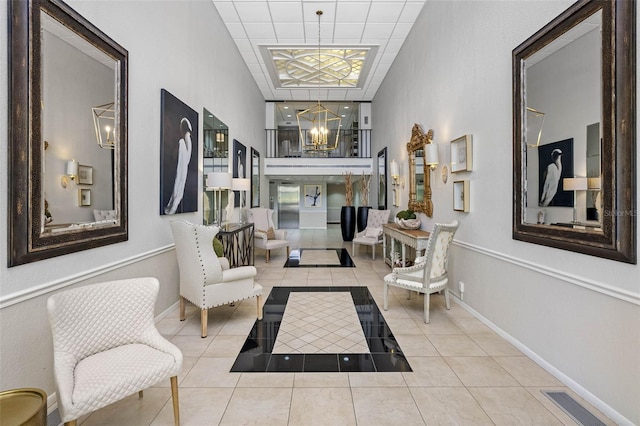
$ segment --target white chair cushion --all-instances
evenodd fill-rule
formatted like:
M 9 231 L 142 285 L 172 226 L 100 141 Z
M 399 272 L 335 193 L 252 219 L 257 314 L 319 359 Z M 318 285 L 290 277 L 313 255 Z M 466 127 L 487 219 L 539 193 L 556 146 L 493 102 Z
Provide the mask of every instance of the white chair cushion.
M 365 230 L 364 236 L 370 238 L 378 238 L 381 234 L 382 236 L 382 227 L 378 227 L 368 226 Z
M 77 364 L 74 372 L 75 382 L 72 397 L 74 404 L 74 408 L 84 412 L 93 411 L 119 400 L 127 396 L 154 385 L 170 376 L 177 375 L 180 369 L 172 355 L 158 351 L 146 345 L 140 344 L 129 344 L 101 352 L 84 359 Z

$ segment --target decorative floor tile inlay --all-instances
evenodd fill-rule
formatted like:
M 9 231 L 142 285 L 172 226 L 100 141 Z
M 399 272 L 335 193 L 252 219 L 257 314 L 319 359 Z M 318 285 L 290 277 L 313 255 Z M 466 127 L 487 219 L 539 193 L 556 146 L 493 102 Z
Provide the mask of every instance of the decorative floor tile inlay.
M 333 267 L 356 267 L 347 250 L 343 248 L 336 249 L 332 248 L 323 249 L 311 248 L 304 248 L 291 251 L 288 258 L 284 265 L 285 268 L 296 267 L 320 268 Z
M 367 287 L 274 287 L 267 298 L 263 311 L 263 320 L 256 321 L 230 372 L 403 372 L 412 370 L 394 336 Z M 355 324 L 359 324 L 360 331 L 356 332 Z
M 337 293 L 319 292 L 297 292 L 290 295 L 272 353 L 355 353 L 368 352 L 368 347 L 355 308 L 351 294 L 346 292 Z

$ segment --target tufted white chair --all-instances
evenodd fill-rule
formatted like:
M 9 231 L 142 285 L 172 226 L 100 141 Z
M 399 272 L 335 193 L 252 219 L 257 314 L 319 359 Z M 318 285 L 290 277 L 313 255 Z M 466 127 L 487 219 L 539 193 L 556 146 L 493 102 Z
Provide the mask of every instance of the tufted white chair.
M 226 258 L 217 258 L 213 248 L 213 239 L 219 231 L 218 226 L 206 226 L 193 224 L 182 220 L 170 221 L 172 233 L 174 237 L 180 276 L 180 320 L 185 320 L 185 299 L 201 309 L 201 337 L 207 337 L 208 308 L 229 304 L 240 300 L 257 297 L 257 319 L 262 320 L 262 286 L 253 280 L 257 273 L 255 266 L 245 266 L 229 269 L 229 264 Z
M 448 282 L 448 267 L 449 251 L 451 243 L 459 225 L 457 221 L 447 224 L 435 224 L 428 241 L 424 256 L 417 258 L 414 266 L 401 268 L 403 267 L 394 268 L 391 273 L 384 276 L 384 310 L 388 309 L 388 286 L 395 286 L 409 290 L 409 298 L 412 291 L 416 291 L 424 294 L 424 322 L 429 324 L 429 310 L 430 294 L 444 290 L 445 296 L 446 308 L 450 309 L 449 291 L 447 286 Z
M 290 251 L 289 243 L 286 239 L 286 230 L 275 229 L 273 218 L 274 210 L 263 208 L 252 208 L 248 210 L 248 221 L 254 223 L 254 246 L 266 250 L 266 262 L 268 263 L 270 259 L 270 250 L 286 247 L 286 254 L 288 259 Z M 275 238 L 269 240 L 267 233 L 268 229 L 273 229 Z
M 372 246 L 372 260 L 375 260 L 376 245 L 381 244 L 382 243 L 383 233 L 382 225 L 388 222 L 390 214 L 390 210 L 377 210 L 369 209 L 366 228 L 362 231 L 356 234 L 352 242 L 352 254 L 355 255 L 355 245 L 358 244 Z
M 181 372 L 183 357 L 181 351 L 159 334 L 154 323 L 154 307 L 160 287 L 157 278 L 147 277 L 108 282 L 85 286 L 55 294 L 49 298 L 47 303 L 48 315 L 53 337 L 54 361 L 54 373 L 57 390 L 57 401 L 62 421 L 67 425 L 76 425 L 79 417 L 106 406 L 137 392 L 142 398 L 142 390 L 170 377 L 175 424 L 179 426 L 179 410 L 177 376 Z
M 102 210 L 94 209 L 93 212 L 95 222 L 109 221 L 113 221 L 117 220 L 116 210 Z

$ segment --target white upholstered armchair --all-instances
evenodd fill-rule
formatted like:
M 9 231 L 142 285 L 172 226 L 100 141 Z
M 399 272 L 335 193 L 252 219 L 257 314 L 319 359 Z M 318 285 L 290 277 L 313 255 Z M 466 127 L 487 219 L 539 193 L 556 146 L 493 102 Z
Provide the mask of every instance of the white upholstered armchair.
M 447 224 L 435 224 L 428 241 L 424 256 L 417 258 L 415 265 L 408 267 L 397 267 L 384 277 L 384 295 L 383 304 L 384 310 L 388 310 L 388 287 L 393 286 L 408 289 L 409 298 L 412 290 L 424 294 L 424 322 L 429 324 L 429 312 L 430 294 L 444 290 L 446 308 L 450 309 L 449 291 L 447 286 L 448 282 L 448 269 L 449 251 L 452 240 L 459 225 L 457 221 Z
M 85 286 L 55 294 L 48 299 L 47 305 L 49 320 L 53 336 L 54 362 L 54 373 L 57 391 L 57 401 L 62 421 L 67 425 L 76 425 L 78 418 L 138 392 L 142 397 L 142 390 L 170 377 L 174 414 L 174 423 L 179 425 L 179 413 L 177 375 L 181 372 L 183 358 L 180 350 L 160 335 L 154 324 L 154 307 L 159 289 L 158 279 L 148 277 L 123 280 Z
M 286 248 L 287 259 L 289 257 L 290 249 L 289 243 L 286 238 L 286 230 L 275 229 L 273 218 L 273 210 L 264 208 L 252 208 L 248 210 L 248 221 L 254 223 L 254 246 L 266 250 L 266 262 L 268 263 L 270 259 L 270 250 L 281 248 Z
M 355 245 L 357 244 L 368 245 L 372 247 L 372 260 L 375 260 L 376 245 L 381 244 L 382 243 L 383 233 L 382 225 L 388 222 L 390 214 L 390 210 L 379 210 L 369 209 L 366 228 L 362 231 L 356 234 L 352 241 L 352 255 L 355 255 Z
M 218 226 L 206 226 L 193 224 L 182 220 L 170 221 L 175 244 L 180 276 L 180 320 L 185 320 L 185 299 L 201 309 L 201 337 L 207 337 L 208 308 L 219 306 L 254 297 L 257 297 L 257 319 L 262 320 L 262 286 L 254 281 L 257 272 L 255 266 L 241 266 L 230 270 L 228 261 L 224 258 L 217 258 L 213 248 L 213 239 L 219 231 Z

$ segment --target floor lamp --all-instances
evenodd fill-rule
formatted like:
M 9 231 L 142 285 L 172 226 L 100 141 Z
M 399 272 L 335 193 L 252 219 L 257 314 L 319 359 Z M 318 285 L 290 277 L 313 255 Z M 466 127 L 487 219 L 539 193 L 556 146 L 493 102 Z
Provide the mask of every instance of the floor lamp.
M 211 172 L 207 174 L 207 180 L 206 182 L 207 190 L 212 190 L 215 192 L 214 197 L 214 224 L 218 224 L 219 228 L 222 224 L 221 192 L 231 188 L 231 183 L 232 179 L 230 174 L 226 172 Z M 217 205 L 217 211 L 215 210 Z M 217 202 L 216 200 L 217 195 Z
M 251 187 L 251 180 L 248 178 L 232 178 L 232 191 L 240 191 L 240 204 L 239 215 L 240 223 L 244 225 L 243 204 L 243 196 L 242 192 L 250 191 Z

